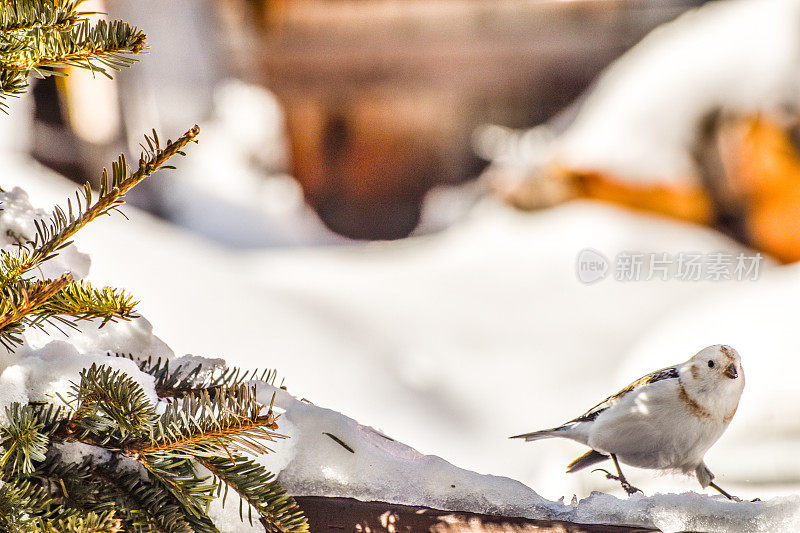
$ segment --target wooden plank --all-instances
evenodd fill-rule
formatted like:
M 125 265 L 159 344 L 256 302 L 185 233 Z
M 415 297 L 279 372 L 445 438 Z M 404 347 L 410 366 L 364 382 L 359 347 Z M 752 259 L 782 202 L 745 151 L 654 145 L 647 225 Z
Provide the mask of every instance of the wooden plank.
M 373 533 L 427 532 L 443 533 L 497 533 L 501 532 L 534 533 L 646 533 L 654 530 L 622 526 L 579 524 L 561 521 L 545 520 L 534 520 L 515 517 L 492 516 L 483 514 L 445 511 L 428 508 L 376 502 L 364 502 L 349 498 L 333 498 L 306 496 L 295 498 L 309 520 L 311 532 L 316 533 L 366 532 Z

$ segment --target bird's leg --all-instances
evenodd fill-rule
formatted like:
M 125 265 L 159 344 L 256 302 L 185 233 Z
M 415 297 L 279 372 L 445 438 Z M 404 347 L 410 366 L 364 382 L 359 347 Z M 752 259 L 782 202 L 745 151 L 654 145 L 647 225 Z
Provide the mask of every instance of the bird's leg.
M 733 496 L 721 488 L 712 481 L 713 482 L 709 482 L 709 486 L 717 491 L 724 496 L 730 500 L 735 501 L 742 501 L 737 497 Z
M 710 482 L 709 485 L 711 487 L 727 498 L 732 501 L 740 502 L 743 501 L 739 498 L 730 494 L 717 485 L 713 482 Z M 754 502 L 761 501 L 759 497 L 751 501 Z
M 714 476 L 705 464 L 701 463 L 697 468 L 695 472 L 698 480 L 702 487 L 711 487 L 730 500 L 739 502 L 742 501 L 741 499 L 728 493 L 728 492 L 724 490 L 713 482 Z M 756 499 L 752 501 L 760 501 L 760 499 Z
M 637 492 L 642 492 L 641 490 L 631 485 L 627 480 L 622 472 L 618 461 L 615 454 L 610 454 L 611 457 L 615 465 L 618 475 L 616 476 L 612 474 L 604 469 L 596 469 L 592 471 L 601 471 L 605 473 L 607 479 L 612 479 L 620 482 L 621 485 L 628 495 L 631 495 Z
M 621 470 L 619 463 L 615 454 L 610 454 L 618 473 L 617 479 L 620 483 L 623 489 L 626 491 L 629 496 L 637 492 L 642 492 L 641 490 L 629 484 L 627 480 Z

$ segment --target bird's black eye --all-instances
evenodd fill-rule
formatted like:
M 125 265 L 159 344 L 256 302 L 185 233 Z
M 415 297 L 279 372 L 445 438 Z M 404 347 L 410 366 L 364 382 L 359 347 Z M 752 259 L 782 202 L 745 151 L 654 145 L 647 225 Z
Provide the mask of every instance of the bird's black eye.
M 709 360 L 708 362 L 708 366 L 709 368 L 713 368 L 715 365 L 714 361 L 713 360 Z

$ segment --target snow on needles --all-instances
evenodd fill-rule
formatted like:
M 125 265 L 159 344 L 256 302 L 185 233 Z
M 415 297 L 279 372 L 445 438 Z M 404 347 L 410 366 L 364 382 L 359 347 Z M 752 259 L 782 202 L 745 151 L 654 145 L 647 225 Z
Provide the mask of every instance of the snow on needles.
M 485 475 L 456 467 L 438 456 L 424 454 L 342 414 L 296 398 L 271 384 L 256 381 L 260 402 L 269 403 L 274 394 L 280 432 L 290 438 L 271 443 L 274 452 L 258 458 L 268 469 L 279 474 L 279 480 L 291 494 L 353 497 L 365 500 L 382 500 L 395 503 L 534 518 L 549 518 L 589 523 L 615 523 L 659 528 L 665 531 L 693 530 L 724 531 L 788 531 L 800 528 L 800 496 L 782 497 L 756 503 L 737 503 L 694 493 L 639 496 L 624 500 L 600 492 L 573 504 L 545 500 L 530 488 L 508 477 Z M 101 330 L 84 323 L 83 332 L 47 337 L 40 333 L 25 333 L 26 343 L 14 353 L 0 356 L 0 409 L 12 402 L 43 400 L 55 402 L 78 377 L 80 371 L 94 363 L 103 363 L 124 371 L 139 383 L 154 402 L 158 401 L 151 377 L 139 371 L 132 360 L 107 356 L 108 351 L 122 351 L 138 356 L 174 357 L 171 350 L 153 334 L 151 325 L 143 317 L 132 321 L 110 324 Z M 20 188 L 0 195 L 5 210 L 0 218 L 0 235 L 7 239 L 7 229 L 27 233 L 33 218 L 44 214 L 32 208 Z M 239 520 L 238 503 L 229 499 L 225 507 L 215 501 L 210 512 L 225 533 L 257 531 L 257 527 Z M 63 271 L 84 275 L 89 267 L 86 257 L 71 246 L 53 265 L 55 275 Z M 173 364 L 188 367 L 202 363 L 208 372 L 223 365 L 223 360 L 187 356 L 173 359 Z M 73 447 L 62 451 L 77 461 L 89 451 Z

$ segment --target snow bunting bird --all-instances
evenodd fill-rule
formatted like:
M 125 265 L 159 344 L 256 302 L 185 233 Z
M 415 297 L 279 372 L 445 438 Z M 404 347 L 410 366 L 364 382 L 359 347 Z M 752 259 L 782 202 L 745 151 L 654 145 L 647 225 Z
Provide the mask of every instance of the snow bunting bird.
M 729 424 L 736 411 L 745 383 L 740 357 L 736 350 L 727 345 L 713 345 L 702 350 L 686 362 L 648 374 L 603 401 L 582 415 L 558 427 L 515 436 L 530 441 L 554 437 L 567 438 L 589 446 L 591 450 L 568 465 L 567 472 L 571 473 L 611 458 L 617 471 L 617 476 L 605 471 L 608 478 L 618 480 L 629 495 L 640 491 L 628 483 L 620 468 L 619 462 L 636 467 L 694 473 L 703 488 L 711 487 L 730 499 L 736 499 L 713 482 L 714 476 L 703 462 L 704 454 L 718 440 Z

